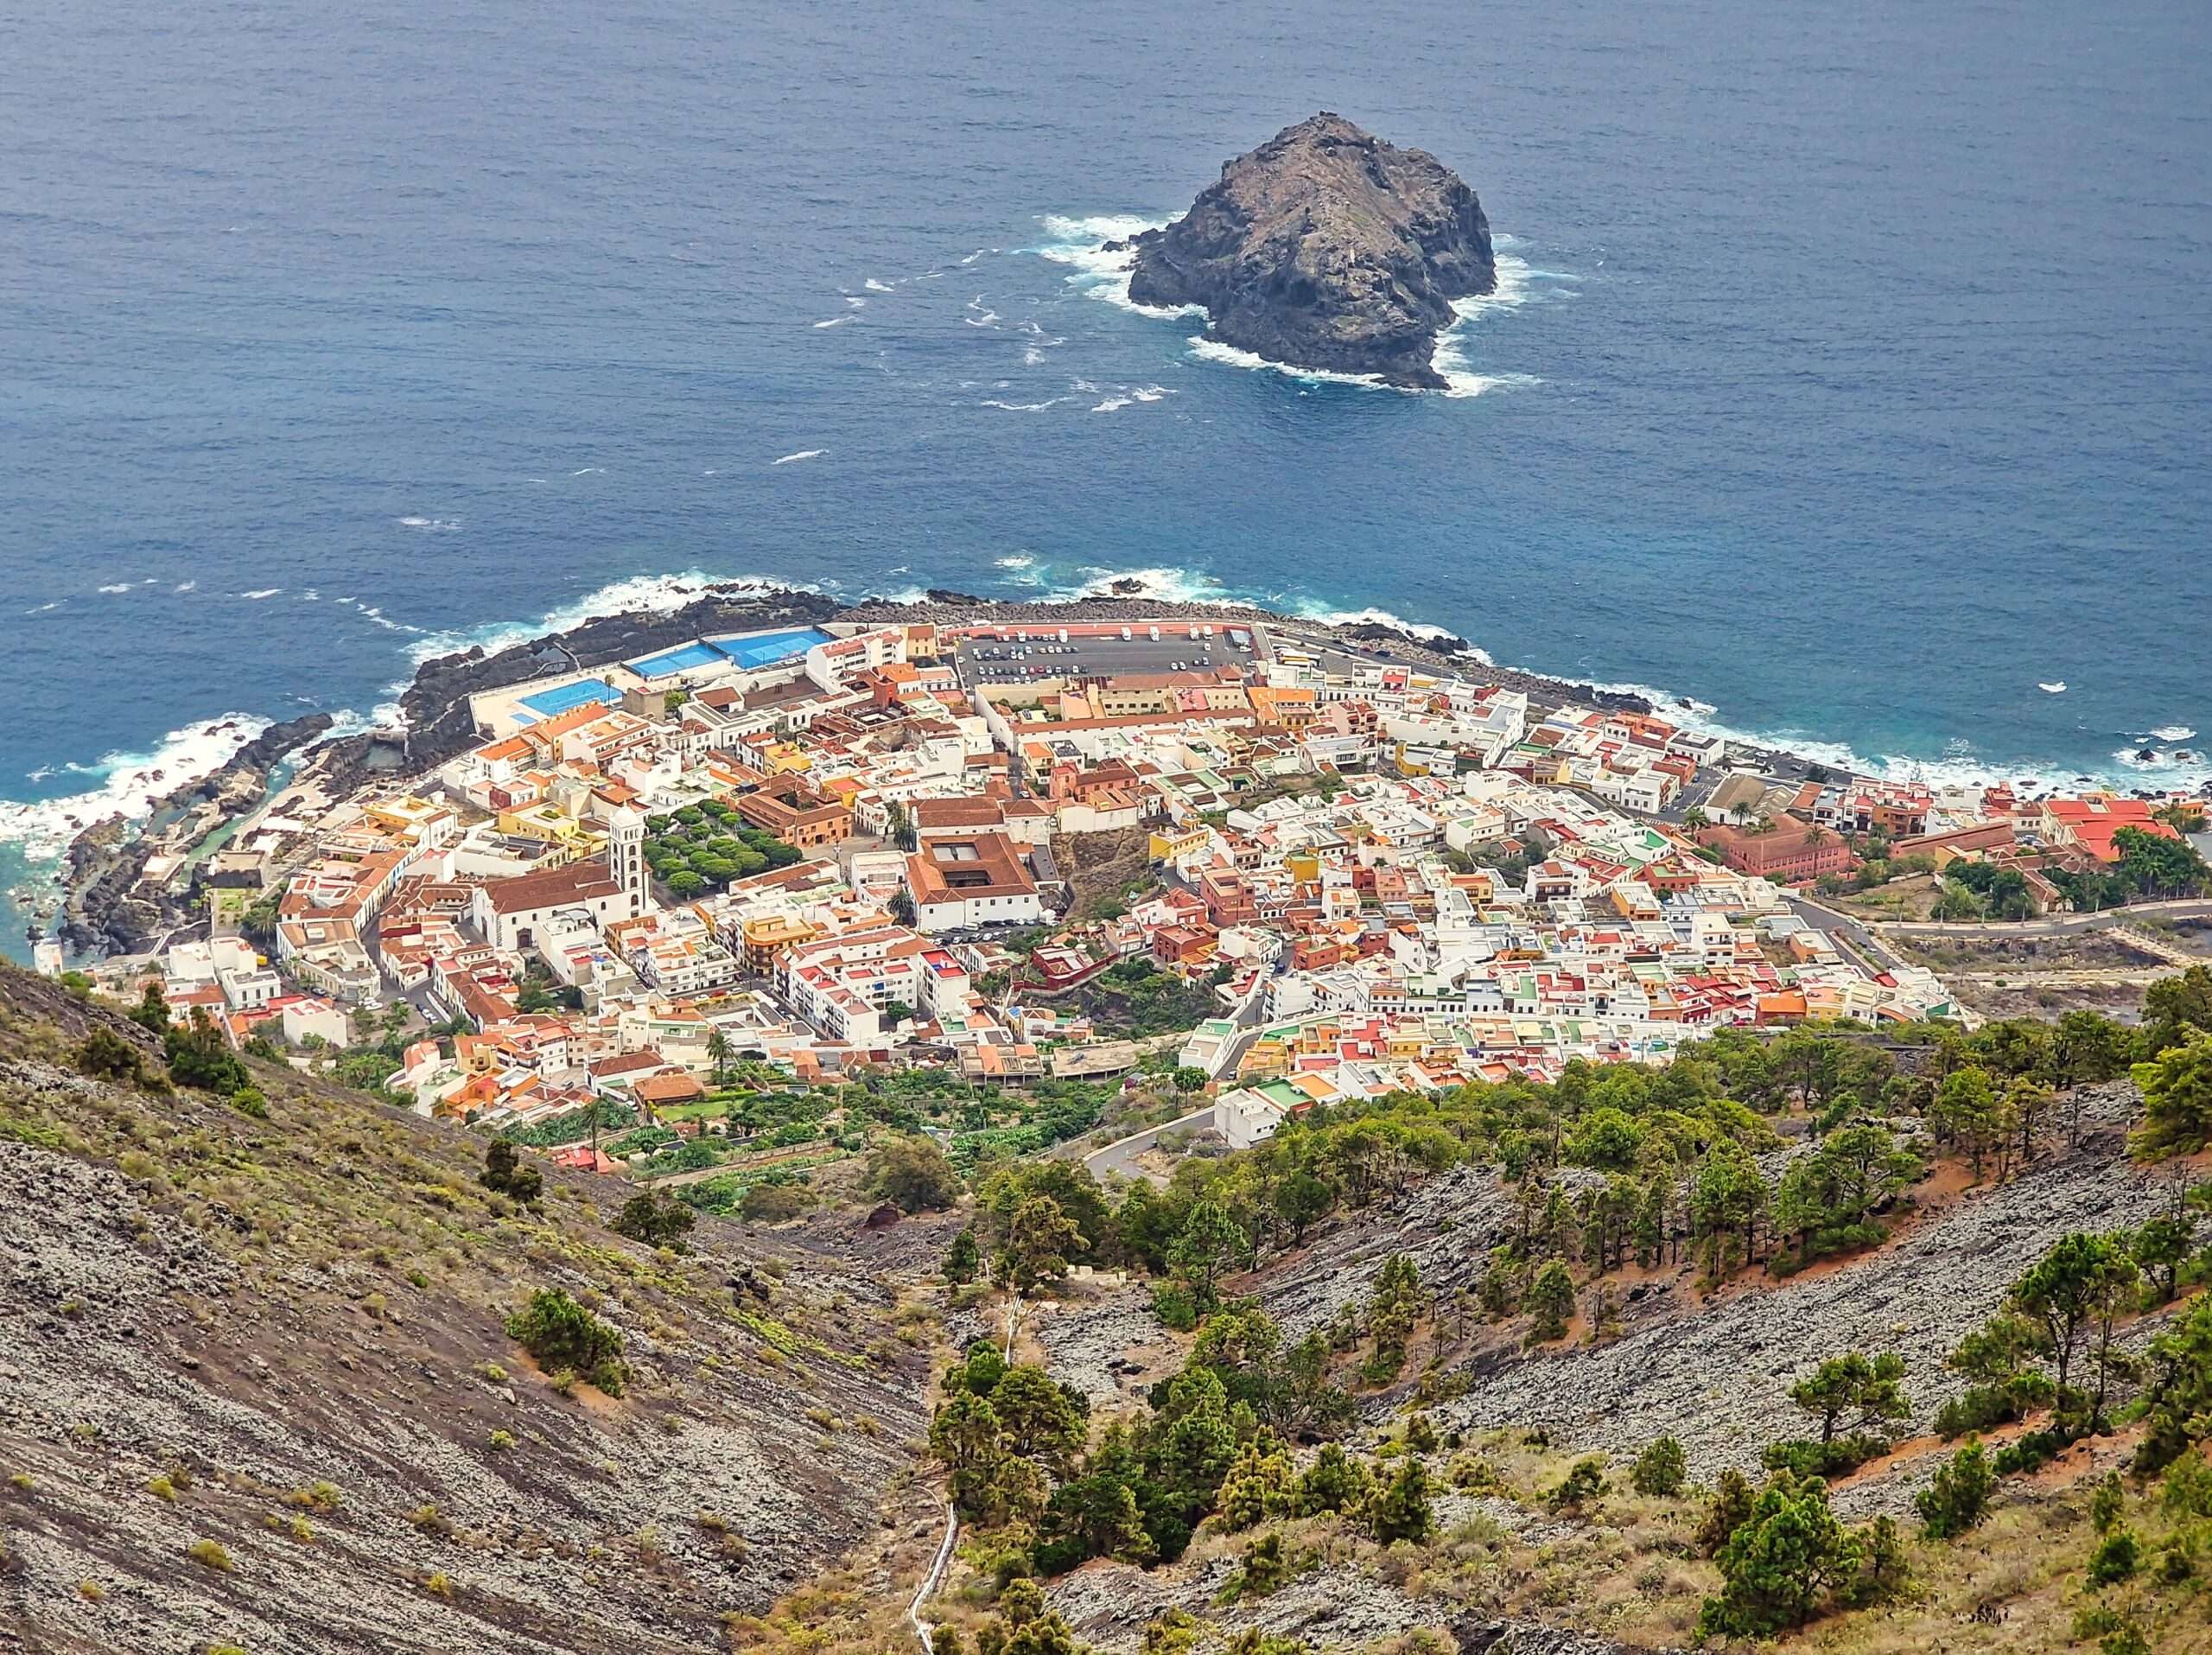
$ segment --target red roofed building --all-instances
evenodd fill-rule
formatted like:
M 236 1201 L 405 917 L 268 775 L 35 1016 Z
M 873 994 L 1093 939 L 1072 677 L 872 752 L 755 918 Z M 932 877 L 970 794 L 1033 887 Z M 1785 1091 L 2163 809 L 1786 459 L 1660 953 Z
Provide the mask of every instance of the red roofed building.
M 2044 802 L 2038 828 L 2046 847 L 2059 850 L 2074 850 L 2101 863 L 2117 863 L 2121 853 L 2113 838 L 2122 828 L 2133 828 L 2157 837 L 2180 838 L 2172 828 L 2155 818 L 2149 802 L 2104 794 L 2074 799 L 2053 799 Z

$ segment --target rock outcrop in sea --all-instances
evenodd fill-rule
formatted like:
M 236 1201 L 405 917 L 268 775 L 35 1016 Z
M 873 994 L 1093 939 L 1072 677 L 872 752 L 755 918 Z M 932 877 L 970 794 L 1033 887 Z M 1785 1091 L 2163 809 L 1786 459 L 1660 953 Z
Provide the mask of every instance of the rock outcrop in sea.
M 1225 164 L 1221 175 L 1173 225 L 1135 237 L 1131 301 L 1151 307 L 1203 306 L 1212 339 L 1285 365 L 1367 376 L 1405 387 L 1442 388 L 1446 383 L 1431 362 L 1438 335 L 1453 321 L 1452 300 L 1493 292 L 1497 277 L 1489 228 L 1475 192 L 1433 156 L 1381 141 L 1340 116 L 1325 111 Z

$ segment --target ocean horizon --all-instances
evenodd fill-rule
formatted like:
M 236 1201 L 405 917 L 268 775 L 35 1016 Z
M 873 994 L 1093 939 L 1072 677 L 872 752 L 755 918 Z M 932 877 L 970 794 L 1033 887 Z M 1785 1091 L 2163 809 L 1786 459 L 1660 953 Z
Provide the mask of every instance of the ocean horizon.
M 43 887 L 72 823 L 137 808 L 263 724 L 323 710 L 354 729 L 381 716 L 419 659 L 680 599 L 685 584 L 749 577 L 855 599 L 941 586 L 1010 600 L 1079 595 L 1128 578 L 1147 596 L 1441 627 L 1503 665 L 1640 692 L 1695 726 L 1876 773 L 2163 787 L 2203 782 L 2212 483 L 2200 450 L 2212 385 L 2212 133 L 2196 85 L 2208 20 L 2171 0 L 1778 16 L 1746 0 L 1707 0 L 1661 15 L 1594 5 L 1490 8 L 1441 35 L 1427 8 L 1234 4 L 1199 16 L 1154 3 L 1030 23 L 967 7 L 726 17 L 679 0 L 569 21 L 499 0 L 461 17 L 410 3 L 368 19 L 280 1 L 126 20 L 48 3 L 0 26 L 21 164 L 0 186 L 9 599 L 2 614 L 16 716 L 0 725 L 0 947 L 23 955 L 21 898 Z M 1324 106 L 1439 156 L 1478 189 L 1498 242 L 1500 291 L 1465 305 L 1438 353 L 1452 390 L 1418 395 L 1278 369 L 1198 337 L 1203 319 L 1138 309 L 1108 240 L 1173 218 L 1230 156 Z

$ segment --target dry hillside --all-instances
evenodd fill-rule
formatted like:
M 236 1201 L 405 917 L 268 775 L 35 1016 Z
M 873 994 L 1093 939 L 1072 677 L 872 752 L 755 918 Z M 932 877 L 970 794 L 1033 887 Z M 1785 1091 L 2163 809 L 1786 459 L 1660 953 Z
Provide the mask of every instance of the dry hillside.
M 910 1480 L 927 1327 L 899 1308 L 865 1237 L 822 1245 L 703 1221 L 687 1255 L 647 1251 L 606 1228 L 619 1188 L 550 1171 L 543 1200 L 524 1208 L 479 1186 L 484 1142 L 269 1065 L 255 1066 L 269 1114 L 258 1120 L 209 1095 L 86 1079 L 75 1060 L 87 1033 L 105 1027 L 155 1057 L 149 1037 L 116 1015 L 9 967 L 0 976 L 0 1650 L 163 1655 L 698 1651 L 722 1646 L 726 1620 L 758 1611 L 876 1525 L 886 1490 Z M 505 1319 L 536 1289 L 563 1288 L 621 1333 L 632 1376 L 619 1399 L 582 1383 L 562 1393 L 505 1334 Z

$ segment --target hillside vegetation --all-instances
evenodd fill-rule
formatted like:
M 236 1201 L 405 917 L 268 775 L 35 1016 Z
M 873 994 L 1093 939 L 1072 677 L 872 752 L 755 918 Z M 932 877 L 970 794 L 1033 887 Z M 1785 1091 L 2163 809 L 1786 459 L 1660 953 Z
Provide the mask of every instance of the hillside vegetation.
M 336 1652 L 677 1652 L 723 1647 L 729 1630 L 874 1528 L 882 1499 L 911 1479 L 927 1312 L 904 1314 L 861 1238 L 760 1238 L 709 1218 L 671 1249 L 645 1248 L 609 1229 L 620 1187 L 494 1155 L 477 1139 L 282 1067 L 196 1050 L 188 1032 L 166 1054 L 143 1027 L 9 968 L 0 994 L 0 1623 L 29 1651 L 334 1655 Z
M 2212 1554 L 2212 1224 L 2200 1166 L 2212 1136 L 2212 1042 L 2199 1032 L 2202 982 L 2179 981 L 2141 1032 L 2094 1018 L 1877 1037 L 1848 1027 L 1714 1040 L 1666 1070 L 1571 1067 L 1562 1081 L 1395 1096 L 1289 1123 L 1255 1150 L 1184 1165 L 1167 1188 L 1098 1189 L 1075 1166 L 1009 1166 L 981 1181 L 973 1242 L 946 1262 L 981 1318 L 963 1359 L 942 1374 L 930 1444 L 968 1525 L 963 1566 L 942 1596 L 939 1655 L 1059 1655 L 1085 1644 L 1150 1655 L 1296 1655 L 1300 1649 L 1654 1649 L 1770 1641 L 1826 1651 L 2203 1648 Z M 1018 1298 L 1039 1300 L 1010 1364 L 994 1330 Z M 1121 1266 L 1140 1280 L 1126 1289 L 1070 1276 L 1078 1262 Z

